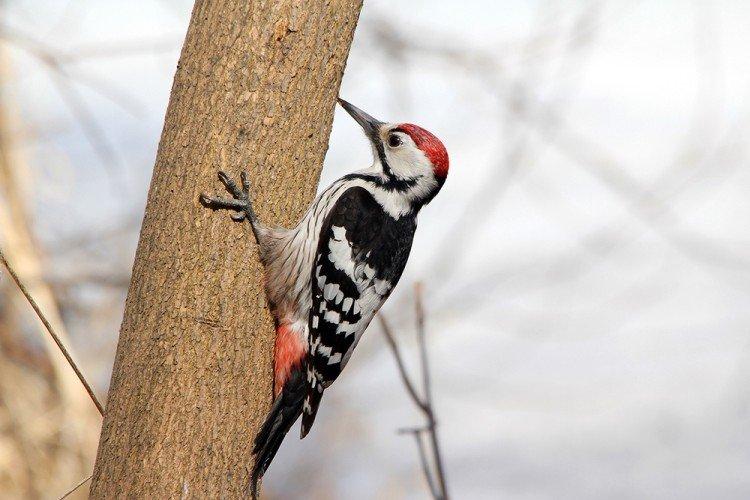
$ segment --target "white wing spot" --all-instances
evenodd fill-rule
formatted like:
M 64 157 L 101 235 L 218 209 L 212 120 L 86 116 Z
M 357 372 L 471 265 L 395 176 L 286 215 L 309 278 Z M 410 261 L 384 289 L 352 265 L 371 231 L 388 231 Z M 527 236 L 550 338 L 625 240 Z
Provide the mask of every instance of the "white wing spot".
M 325 300 L 330 301 L 335 297 L 339 290 L 339 285 L 335 283 L 330 283 L 325 285 L 324 292 L 323 292 Z
M 324 316 L 324 320 L 330 323 L 334 324 L 338 324 L 340 321 L 340 314 L 334 311 L 326 311 L 325 315 Z
M 334 355 L 330 356 L 327 363 L 328 365 L 332 365 L 340 362 L 341 360 L 341 353 L 335 353 Z
M 348 335 L 356 332 L 359 323 L 354 323 L 352 324 L 347 322 L 343 322 L 339 324 L 337 329 L 337 333 L 342 334 Z
M 318 315 L 314 315 L 312 319 L 312 326 L 313 328 L 317 328 L 319 323 L 319 319 Z
M 321 274 L 322 267 L 323 266 L 319 265 L 316 270 L 317 283 L 319 288 L 322 289 L 325 287 L 326 280 L 325 276 Z
M 330 239 L 328 246 L 329 250 L 328 259 L 332 263 L 336 269 L 342 271 L 351 277 L 354 271 L 354 261 L 349 243 L 346 239 L 344 228 L 337 227 L 333 227 L 335 238 Z
M 346 231 L 344 227 L 336 226 L 332 226 L 332 229 L 334 236 L 333 236 L 335 241 L 342 241 L 346 240 Z
M 351 297 L 348 297 L 343 300 L 342 310 L 344 313 L 348 313 L 354 301 Z

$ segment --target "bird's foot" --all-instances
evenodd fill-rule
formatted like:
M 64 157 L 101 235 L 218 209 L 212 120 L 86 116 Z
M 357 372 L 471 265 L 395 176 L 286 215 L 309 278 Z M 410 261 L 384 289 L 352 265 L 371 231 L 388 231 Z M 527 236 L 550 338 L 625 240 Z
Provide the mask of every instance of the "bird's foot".
M 246 219 L 253 224 L 257 219 L 254 211 L 250 193 L 250 184 L 248 175 L 246 171 L 241 171 L 241 187 L 236 184 L 225 172 L 219 170 L 218 175 L 219 180 L 223 183 L 226 189 L 233 197 L 232 199 L 215 196 L 210 196 L 204 193 L 200 194 L 200 202 L 206 207 L 215 210 L 225 209 L 235 211 L 230 215 L 234 221 L 241 222 Z

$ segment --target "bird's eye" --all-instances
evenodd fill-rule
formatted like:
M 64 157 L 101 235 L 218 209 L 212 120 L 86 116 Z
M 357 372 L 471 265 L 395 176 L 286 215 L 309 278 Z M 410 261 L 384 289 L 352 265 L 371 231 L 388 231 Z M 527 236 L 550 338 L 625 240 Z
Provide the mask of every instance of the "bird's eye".
M 402 142 L 401 138 L 396 134 L 391 134 L 388 138 L 388 143 L 390 147 L 394 148 L 399 146 L 403 143 Z

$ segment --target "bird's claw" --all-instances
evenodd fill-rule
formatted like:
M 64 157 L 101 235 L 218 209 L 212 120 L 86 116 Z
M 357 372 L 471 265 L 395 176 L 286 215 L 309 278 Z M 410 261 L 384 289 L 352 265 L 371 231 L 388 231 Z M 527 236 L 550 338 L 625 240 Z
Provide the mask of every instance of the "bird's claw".
M 241 172 L 241 176 L 242 189 L 223 171 L 218 171 L 218 179 L 223 183 L 226 188 L 235 199 L 245 200 L 249 199 L 250 182 L 246 171 Z
M 250 184 L 249 177 L 246 171 L 242 171 L 240 176 L 242 188 L 223 171 L 218 171 L 218 177 L 219 179 L 233 198 L 225 198 L 217 196 L 210 196 L 205 193 L 201 193 L 199 199 L 203 205 L 214 210 L 224 209 L 236 211 L 230 215 L 234 221 L 241 222 L 247 219 L 251 222 L 255 220 L 255 216 L 250 197 Z

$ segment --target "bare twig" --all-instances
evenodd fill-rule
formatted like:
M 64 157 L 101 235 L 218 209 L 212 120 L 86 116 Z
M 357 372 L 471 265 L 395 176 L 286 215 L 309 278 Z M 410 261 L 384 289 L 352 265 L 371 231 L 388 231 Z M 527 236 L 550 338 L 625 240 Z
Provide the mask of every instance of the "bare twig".
M 80 481 L 80 482 L 71 489 L 67 491 L 64 495 L 59 498 L 59 500 L 63 500 L 73 493 L 92 478 L 92 475 L 89 475 L 89 476 Z
M 4 254 L 0 248 L 0 261 L 4 265 L 15 282 L 34 310 L 41 321 L 56 344 L 84 387 L 92 401 L 101 415 L 103 415 L 104 410 L 91 387 L 74 361 L 66 348 L 39 307 L 31 296 L 27 289 L 13 269 L 7 261 Z
M 420 353 L 420 367 L 423 385 L 424 396 L 420 397 L 411 378 L 406 370 L 404 362 L 389 324 L 383 315 L 379 315 L 380 322 L 387 342 L 395 359 L 402 381 L 415 405 L 421 410 L 427 421 L 425 427 L 399 429 L 399 433 L 413 435 L 416 441 L 422 468 L 432 496 L 438 500 L 448 500 L 448 495 L 444 468 L 437 433 L 437 425 L 432 405 L 431 382 L 426 344 L 425 317 L 422 299 L 422 286 L 418 283 L 415 287 L 415 305 L 417 321 L 417 336 Z M 422 434 L 428 434 L 434 468 L 434 473 L 430 468 L 425 444 Z
M 378 315 L 378 316 L 387 342 L 395 358 L 400 375 L 405 386 L 410 396 L 416 405 L 423 411 L 425 411 L 426 405 L 419 396 L 407 372 L 399 349 L 396 343 L 391 328 L 383 314 Z
M 433 498 L 440 498 L 440 492 L 437 487 L 429 466 L 426 447 L 422 436 L 424 432 L 428 432 L 428 429 L 424 428 L 414 428 L 410 429 L 403 429 L 398 432 L 403 433 L 411 434 L 414 438 L 418 450 L 421 466 Z
M 420 360 L 423 382 L 423 386 L 425 402 L 427 406 L 431 406 L 431 386 L 427 352 L 426 347 L 424 310 L 422 300 L 422 287 L 421 283 L 415 283 L 415 307 L 417 327 L 417 337 L 420 354 Z
M 421 366 L 423 381 L 424 398 L 426 409 L 424 412 L 428 422 L 428 432 L 431 442 L 439 488 L 442 493 L 442 498 L 447 500 L 448 496 L 446 484 L 444 468 L 439 443 L 437 436 L 437 427 L 434 414 L 432 402 L 431 383 L 426 344 L 425 321 L 424 311 L 422 297 L 422 286 L 420 282 L 415 285 L 415 307 L 417 319 L 417 337 L 420 349 Z

